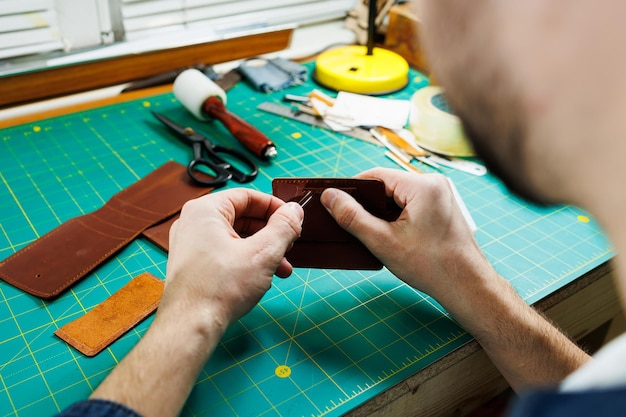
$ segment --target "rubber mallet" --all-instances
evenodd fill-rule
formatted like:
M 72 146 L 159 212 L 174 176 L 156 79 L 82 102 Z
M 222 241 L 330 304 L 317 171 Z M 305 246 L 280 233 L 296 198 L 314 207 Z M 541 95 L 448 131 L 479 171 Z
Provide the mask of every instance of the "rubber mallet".
M 249 150 L 258 157 L 265 160 L 273 159 L 277 154 L 276 146 L 270 139 L 256 128 L 241 118 L 226 109 L 226 92 L 197 69 L 188 69 L 179 74 L 174 81 L 173 88 L 174 96 L 197 118 L 201 120 L 208 120 L 217 119 Z

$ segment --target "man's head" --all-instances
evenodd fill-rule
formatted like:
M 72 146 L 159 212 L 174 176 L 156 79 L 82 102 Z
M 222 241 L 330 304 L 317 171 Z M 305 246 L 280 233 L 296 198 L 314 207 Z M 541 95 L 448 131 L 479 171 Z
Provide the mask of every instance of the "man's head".
M 611 94 L 611 106 L 621 102 L 626 104 L 624 87 L 615 84 L 624 77 L 626 58 L 622 52 L 625 35 L 626 4 L 617 0 L 600 3 L 583 0 L 526 0 L 522 1 L 492 0 L 419 0 L 417 11 L 423 23 L 423 38 L 433 73 L 444 88 L 451 106 L 463 121 L 467 133 L 477 151 L 492 171 L 502 178 L 512 190 L 533 201 L 543 203 L 569 202 L 580 203 L 573 181 L 587 181 L 580 174 L 582 161 L 596 156 L 593 146 L 599 139 L 616 134 L 616 119 L 601 103 Z M 590 164 L 593 169 L 601 163 L 598 159 Z

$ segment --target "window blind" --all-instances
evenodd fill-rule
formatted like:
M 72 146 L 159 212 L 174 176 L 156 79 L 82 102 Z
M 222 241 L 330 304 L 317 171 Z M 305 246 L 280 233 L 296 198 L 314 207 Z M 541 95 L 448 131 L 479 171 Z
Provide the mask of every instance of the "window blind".
M 221 36 L 239 32 L 286 24 L 305 25 L 344 17 L 349 10 L 353 8 L 357 0 L 191 0 L 120 0 L 122 18 L 126 39 L 130 40 L 161 35 L 165 33 L 186 30 L 199 33 L 202 29 Z
M 344 18 L 359 0 L 0 0 L 0 67 L 11 68 L 13 58 L 31 54 L 36 62 L 40 53 L 62 50 L 72 52 L 61 57 L 47 58 L 49 63 L 55 60 L 77 62 L 83 59 L 81 55 L 105 56 L 149 50 L 156 48 L 205 42 L 285 25 L 301 26 Z
M 54 7 L 53 0 L 0 0 L 0 59 L 15 56 L 46 52 L 64 49 L 58 29 L 57 19 Z

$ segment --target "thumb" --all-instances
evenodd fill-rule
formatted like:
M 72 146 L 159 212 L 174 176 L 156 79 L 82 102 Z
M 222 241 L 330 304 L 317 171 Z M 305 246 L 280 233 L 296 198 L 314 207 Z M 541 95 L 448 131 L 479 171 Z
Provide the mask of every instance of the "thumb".
M 276 210 L 269 218 L 266 225 L 260 230 L 248 238 L 255 241 L 258 248 L 261 248 L 261 252 L 265 252 L 273 262 L 280 262 L 291 245 L 301 234 L 304 212 L 301 206 L 294 202 L 290 202 L 283 205 Z
M 330 188 L 325 190 L 320 197 L 321 202 L 340 226 L 355 236 L 360 240 L 367 245 L 368 241 L 368 236 L 374 236 L 373 232 L 379 228 L 382 220 L 376 217 L 370 213 L 349 194 L 341 190 Z

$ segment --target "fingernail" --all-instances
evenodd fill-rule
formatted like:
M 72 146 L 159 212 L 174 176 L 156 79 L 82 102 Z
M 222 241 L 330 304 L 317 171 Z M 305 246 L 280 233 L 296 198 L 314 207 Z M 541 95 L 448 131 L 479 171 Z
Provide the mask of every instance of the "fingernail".
M 293 211 L 301 220 L 301 224 L 302 224 L 304 211 L 302 207 L 296 202 L 289 202 L 285 204 L 289 209 Z
M 300 212 L 299 208 L 301 208 L 299 204 L 296 202 L 287 202 L 286 205 L 289 209 L 296 212 Z
M 323 195 L 324 196 L 321 200 L 325 207 L 330 208 L 332 207 L 336 198 L 338 194 L 336 189 L 329 188 L 329 189 L 324 190 Z

